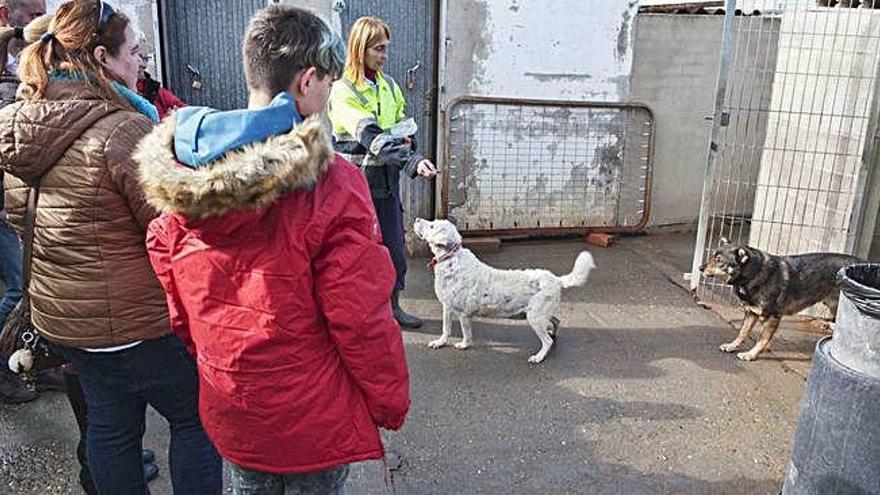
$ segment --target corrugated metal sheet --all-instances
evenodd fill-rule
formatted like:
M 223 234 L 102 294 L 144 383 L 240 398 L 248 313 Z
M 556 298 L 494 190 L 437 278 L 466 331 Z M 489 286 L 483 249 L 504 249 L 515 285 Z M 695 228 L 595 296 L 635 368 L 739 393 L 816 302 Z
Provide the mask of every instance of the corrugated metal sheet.
M 348 0 L 347 7 L 341 14 L 344 37 L 348 35 L 351 26 L 359 17 L 370 15 L 379 17 L 388 24 L 392 32 L 391 52 L 385 71 L 397 81 L 404 93 L 407 103 L 407 114 L 414 117 L 420 129 L 416 137 L 420 151 L 429 157 L 434 158 L 435 127 L 436 63 L 436 23 L 437 2 L 433 0 Z M 415 217 L 433 218 L 433 187 L 430 181 L 403 179 L 401 183 L 406 224 L 409 228 Z M 407 71 L 417 65 L 418 69 L 412 72 L 412 86 L 407 85 Z
M 185 101 L 193 105 L 206 105 L 221 109 L 244 108 L 247 103 L 247 92 L 242 65 L 240 42 L 249 19 L 254 12 L 266 5 L 266 0 L 187 0 L 162 2 L 164 37 L 164 59 L 171 89 Z M 187 68 L 188 64 L 201 73 L 201 88 L 197 89 L 192 86 L 197 77 Z

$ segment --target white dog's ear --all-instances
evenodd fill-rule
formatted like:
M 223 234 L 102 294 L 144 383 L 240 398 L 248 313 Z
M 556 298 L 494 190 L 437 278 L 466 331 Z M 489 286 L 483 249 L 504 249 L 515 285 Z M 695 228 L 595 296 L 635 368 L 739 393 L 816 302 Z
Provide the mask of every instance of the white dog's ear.
M 445 229 L 448 240 L 449 246 L 450 248 L 456 245 L 460 245 L 462 241 L 462 238 L 455 225 L 449 222 Z

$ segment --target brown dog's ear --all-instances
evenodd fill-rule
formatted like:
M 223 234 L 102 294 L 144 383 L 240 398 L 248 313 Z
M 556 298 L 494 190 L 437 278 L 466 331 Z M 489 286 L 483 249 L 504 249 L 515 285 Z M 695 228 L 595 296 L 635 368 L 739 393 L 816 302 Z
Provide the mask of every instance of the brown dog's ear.
M 730 243 L 729 239 L 728 239 L 725 237 L 721 237 L 719 241 L 720 245 L 729 245 Z
M 740 248 L 737 250 L 737 254 L 739 259 L 740 264 L 745 264 L 750 258 L 748 253 L 744 248 Z

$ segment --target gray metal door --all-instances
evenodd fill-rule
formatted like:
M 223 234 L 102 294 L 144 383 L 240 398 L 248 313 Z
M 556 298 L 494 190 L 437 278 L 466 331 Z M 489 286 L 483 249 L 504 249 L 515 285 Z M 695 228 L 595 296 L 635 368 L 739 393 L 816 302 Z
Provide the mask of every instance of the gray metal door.
M 392 37 L 389 61 L 384 70 L 401 86 L 407 103 L 407 114 L 414 117 L 419 126 L 417 141 L 420 151 L 431 159 L 435 158 L 435 116 L 436 76 L 437 0 L 348 0 L 345 7 L 340 13 L 343 35 L 346 39 L 351 26 L 360 16 L 377 16 L 390 26 Z M 401 183 L 406 222 L 408 227 L 414 217 L 433 218 L 433 188 L 429 181 L 403 179 Z
M 163 60 L 169 86 L 174 93 L 190 105 L 204 105 L 222 109 L 244 108 L 247 103 L 247 92 L 243 70 L 240 43 L 250 17 L 259 9 L 266 6 L 266 0 L 160 0 L 163 31 Z

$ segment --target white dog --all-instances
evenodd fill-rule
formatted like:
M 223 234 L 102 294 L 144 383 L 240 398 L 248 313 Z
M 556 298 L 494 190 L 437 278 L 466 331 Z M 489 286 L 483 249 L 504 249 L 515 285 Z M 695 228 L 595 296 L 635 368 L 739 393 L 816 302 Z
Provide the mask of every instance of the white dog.
M 552 345 L 558 329 L 559 320 L 554 316 L 559 303 L 562 289 L 582 285 L 586 282 L 591 269 L 595 267 L 592 256 L 586 251 L 580 253 L 570 274 L 559 277 L 548 271 L 539 269 L 521 270 L 499 270 L 482 263 L 471 251 L 461 246 L 461 237 L 454 225 L 446 220 L 427 221 L 423 219 L 416 219 L 414 229 L 417 235 L 428 243 L 435 257 L 430 263 L 435 272 L 435 293 L 443 307 L 441 338 L 428 343 L 431 348 L 440 348 L 449 342 L 453 314 L 457 315 L 462 329 L 462 341 L 454 346 L 458 349 L 467 349 L 472 341 L 471 317 L 520 318 L 525 317 L 541 342 L 541 349 L 527 360 L 532 363 L 539 363 L 545 358 Z

